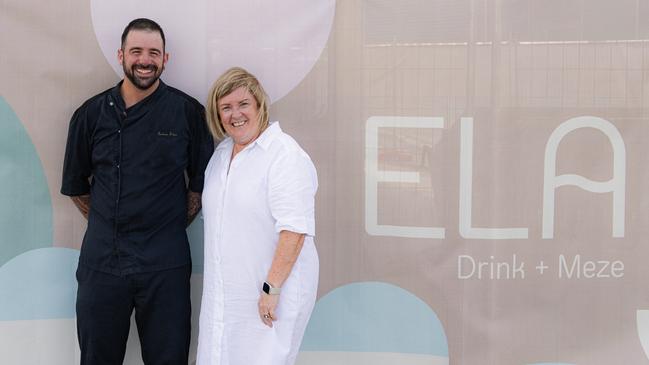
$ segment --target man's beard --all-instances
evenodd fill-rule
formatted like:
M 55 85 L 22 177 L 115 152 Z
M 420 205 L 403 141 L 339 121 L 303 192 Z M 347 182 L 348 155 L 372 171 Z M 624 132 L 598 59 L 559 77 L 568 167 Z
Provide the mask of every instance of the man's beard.
M 147 90 L 158 80 L 164 69 L 164 64 L 161 69 L 154 65 L 143 66 L 135 64 L 133 64 L 129 70 L 124 63 L 123 66 L 123 70 L 125 75 L 131 82 L 134 86 L 141 90 Z M 135 68 L 139 68 L 144 69 L 152 69 L 153 73 L 152 77 L 144 79 L 138 77 L 135 73 Z

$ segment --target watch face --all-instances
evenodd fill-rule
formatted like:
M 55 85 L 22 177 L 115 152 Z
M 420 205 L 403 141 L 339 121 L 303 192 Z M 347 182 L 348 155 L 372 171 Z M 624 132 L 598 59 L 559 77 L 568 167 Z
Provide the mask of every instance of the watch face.
M 268 283 L 264 282 L 263 285 L 263 292 L 267 293 L 265 294 L 270 294 L 270 285 Z

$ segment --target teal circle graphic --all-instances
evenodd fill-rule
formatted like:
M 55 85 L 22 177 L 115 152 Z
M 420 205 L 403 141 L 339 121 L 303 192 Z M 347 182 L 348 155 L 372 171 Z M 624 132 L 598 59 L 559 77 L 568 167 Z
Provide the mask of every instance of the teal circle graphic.
M 189 239 L 192 264 L 192 272 L 198 274 L 202 274 L 204 267 L 204 241 L 203 239 L 204 231 L 202 213 L 199 213 L 187 229 L 188 241 Z
M 22 123 L 7 102 L 0 96 L 0 124 L 2 128 L 0 136 L 0 266 L 19 254 L 33 249 L 51 246 L 53 233 L 52 212 L 52 204 L 47 182 L 40 159 L 32 142 Z
M 448 357 L 448 344 L 444 329 L 436 314 L 425 302 L 402 288 L 389 284 L 377 282 L 359 282 L 337 288 L 323 297 L 317 302 L 303 340 L 301 351 L 371 352 L 376 353 L 385 352 L 419 354 Z
M 75 275 L 80 251 L 74 249 L 49 247 L 33 250 L 22 254 L 14 258 L 0 268 L 0 321 L 56 319 L 69 319 L 75 317 L 75 304 L 77 285 Z

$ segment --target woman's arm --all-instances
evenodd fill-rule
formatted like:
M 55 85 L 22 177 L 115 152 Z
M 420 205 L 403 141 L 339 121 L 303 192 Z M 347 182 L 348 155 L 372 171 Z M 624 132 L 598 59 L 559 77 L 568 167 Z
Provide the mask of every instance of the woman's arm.
M 279 240 L 267 278 L 266 282 L 270 284 L 273 288 L 281 288 L 288 277 L 299 255 L 306 235 L 290 231 L 284 230 L 279 233 Z M 277 319 L 275 315 L 275 311 L 281 294 L 268 294 L 261 292 L 258 304 L 259 314 L 262 322 L 272 328 L 272 321 Z

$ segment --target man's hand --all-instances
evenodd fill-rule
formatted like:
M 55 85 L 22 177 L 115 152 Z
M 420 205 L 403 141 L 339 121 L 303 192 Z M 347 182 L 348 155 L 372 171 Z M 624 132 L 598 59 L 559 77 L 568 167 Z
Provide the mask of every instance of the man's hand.
M 187 195 L 187 226 L 189 226 L 197 215 L 201 208 L 201 193 L 197 193 L 190 190 Z
M 72 201 L 81 213 L 87 220 L 90 208 L 90 194 L 85 194 L 87 195 L 71 196 Z

